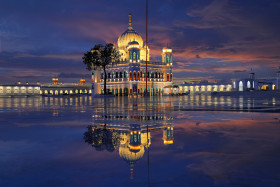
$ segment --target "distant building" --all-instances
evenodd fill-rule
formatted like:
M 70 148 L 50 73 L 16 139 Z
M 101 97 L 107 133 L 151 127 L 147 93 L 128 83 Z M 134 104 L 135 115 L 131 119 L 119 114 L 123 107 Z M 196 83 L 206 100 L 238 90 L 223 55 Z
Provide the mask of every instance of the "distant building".
M 244 91 L 263 90 L 267 90 L 274 91 L 278 90 L 279 92 L 280 81 L 279 76 L 280 72 L 277 72 L 277 76 L 276 77 L 262 78 L 255 78 L 255 73 L 251 73 L 249 74 L 249 78 L 245 79 L 234 79 L 232 85 L 233 83 L 233 90 L 236 91 Z
M 31 84 L 25 83 L 27 84 L 23 84 L 20 82 L 16 83 L 18 84 L 14 84 L 0 85 L 0 96 L 4 97 L 7 96 L 33 96 L 40 95 L 40 89 L 41 89 L 40 85 L 35 84 Z
M 40 84 L 38 81 L 36 84 L 32 84 L 26 83 L 24 84 L 19 81 L 15 84 L 6 84 L 0 85 L 0 97 L 6 97 L 27 96 L 36 96 L 43 95 L 47 96 L 64 95 L 72 95 L 87 94 L 91 94 L 92 92 L 92 87 L 91 85 L 87 85 L 86 86 L 84 78 L 80 80 L 80 84 L 66 84 L 60 83 L 58 82 L 58 78 L 53 78 L 51 84 Z
M 121 57 L 121 61 L 112 67 L 108 67 L 107 72 L 107 87 L 108 91 L 115 95 L 143 94 L 146 90 L 146 47 L 141 36 L 132 28 L 131 15 L 129 13 L 129 21 L 128 28 L 118 39 L 118 49 L 120 53 Z M 159 95 L 163 94 L 163 89 L 165 86 L 172 85 L 173 77 L 172 70 L 173 64 L 172 49 L 168 47 L 163 48 L 162 53 L 162 61 L 158 62 L 150 61 L 150 50 L 147 46 L 147 70 L 148 68 L 147 77 L 147 91 L 151 93 L 151 95 Z M 103 72 L 99 70 L 95 70 L 93 73 L 94 93 L 96 94 L 100 94 L 104 93 L 103 87 L 104 85 L 104 77 Z

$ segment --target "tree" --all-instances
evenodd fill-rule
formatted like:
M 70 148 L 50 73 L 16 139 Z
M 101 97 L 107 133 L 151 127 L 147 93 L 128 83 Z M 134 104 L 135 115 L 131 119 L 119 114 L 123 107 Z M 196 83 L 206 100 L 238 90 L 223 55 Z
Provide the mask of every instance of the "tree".
M 120 61 L 120 56 L 119 52 L 115 46 L 113 44 L 109 43 L 104 46 L 100 44 L 96 45 L 89 51 L 85 53 L 84 54 L 83 58 L 83 62 L 86 66 L 86 70 L 87 69 L 90 71 L 100 69 L 98 70 L 103 70 L 103 71 L 104 77 L 103 75 L 104 81 L 104 94 L 107 94 L 106 83 L 107 79 L 107 75 L 106 71 L 109 65 L 114 65 L 118 62 Z
M 105 149 L 110 152 L 113 152 L 120 144 L 120 140 L 121 140 L 119 132 L 113 129 L 108 129 L 107 130 L 106 125 L 102 126 L 93 126 L 89 125 L 87 128 L 89 129 L 84 133 L 84 138 L 85 142 L 95 147 L 96 150 L 101 151 Z

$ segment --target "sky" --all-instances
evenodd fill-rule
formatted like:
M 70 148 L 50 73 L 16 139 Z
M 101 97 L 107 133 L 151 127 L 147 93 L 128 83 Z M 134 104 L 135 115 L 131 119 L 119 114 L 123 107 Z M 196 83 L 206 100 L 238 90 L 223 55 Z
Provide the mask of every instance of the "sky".
M 153 60 L 161 61 L 161 49 L 167 45 L 173 49 L 174 61 L 173 75 L 175 81 L 209 80 L 214 81 L 228 81 L 233 78 L 246 78 L 251 71 L 255 72 L 257 78 L 276 76 L 276 72 L 280 64 L 280 0 L 164 0 L 154 0 L 149 2 L 149 46 L 151 54 Z M 50 0 L 46 1 L 40 0 L 0 0 L 0 83 L 14 83 L 18 81 L 27 82 L 50 82 L 52 77 L 58 77 L 61 82 L 78 82 L 80 78 L 85 78 L 90 83 L 90 75 L 82 61 L 82 55 L 96 44 L 116 43 L 119 36 L 128 28 L 128 13 L 132 11 L 132 20 L 133 28 L 145 39 L 145 0 L 104 0 L 100 1 L 94 0 Z

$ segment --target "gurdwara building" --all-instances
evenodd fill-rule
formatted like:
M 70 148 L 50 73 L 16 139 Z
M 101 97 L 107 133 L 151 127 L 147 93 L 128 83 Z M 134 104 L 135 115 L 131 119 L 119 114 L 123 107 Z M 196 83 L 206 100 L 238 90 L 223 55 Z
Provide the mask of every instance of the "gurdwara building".
M 172 85 L 173 77 L 172 70 L 173 62 L 172 53 L 172 49 L 168 47 L 164 47 L 162 51 L 162 62 L 150 61 L 150 49 L 145 45 L 141 36 L 133 29 L 131 19 L 131 13 L 129 13 L 129 18 L 128 29 L 118 38 L 117 47 L 121 56 L 121 61 L 114 65 L 107 68 L 107 82 L 106 89 L 110 92 L 115 95 L 127 95 L 132 94 L 136 95 L 143 94 L 146 90 L 146 57 L 147 59 L 147 91 L 152 95 L 159 95 L 163 94 L 164 87 Z M 94 70 L 92 80 L 94 86 L 93 94 L 100 94 L 104 93 L 104 76 L 102 70 Z M 147 52 L 147 58 L 146 55 L 146 50 Z

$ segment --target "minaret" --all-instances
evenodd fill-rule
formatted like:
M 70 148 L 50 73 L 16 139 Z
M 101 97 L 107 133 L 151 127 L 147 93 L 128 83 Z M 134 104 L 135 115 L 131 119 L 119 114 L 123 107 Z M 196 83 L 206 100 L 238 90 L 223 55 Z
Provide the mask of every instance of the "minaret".
M 128 29 L 131 30 L 132 30 L 132 24 L 131 19 L 132 15 L 130 11 L 128 15 L 129 19 L 129 23 L 128 26 L 129 24 Z
M 173 61 L 172 56 L 172 49 L 168 47 L 164 47 L 166 48 L 163 48 L 162 55 L 162 62 L 163 62 L 169 65 L 172 65 Z
M 162 61 L 166 68 L 165 67 L 164 74 L 164 82 L 172 82 L 173 80 L 172 68 L 173 64 L 172 49 L 168 47 L 164 47 L 162 51 Z

